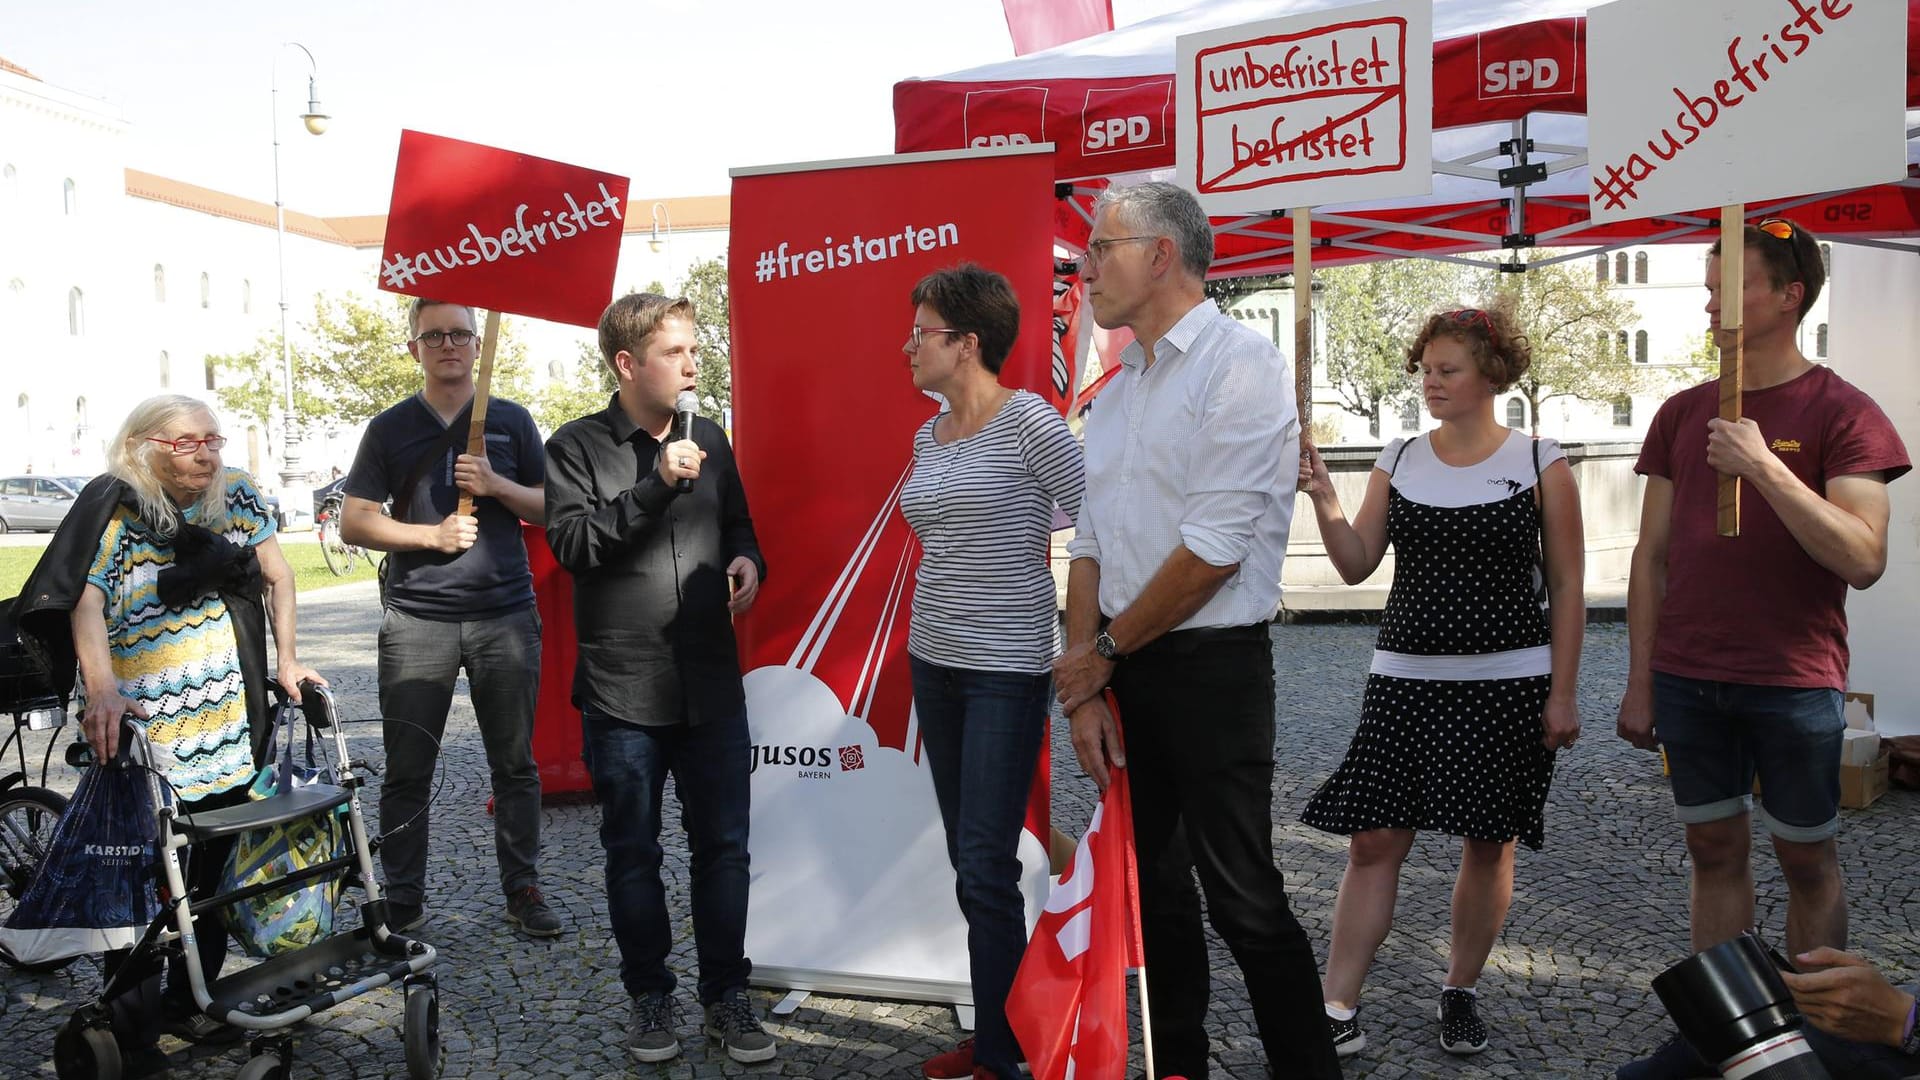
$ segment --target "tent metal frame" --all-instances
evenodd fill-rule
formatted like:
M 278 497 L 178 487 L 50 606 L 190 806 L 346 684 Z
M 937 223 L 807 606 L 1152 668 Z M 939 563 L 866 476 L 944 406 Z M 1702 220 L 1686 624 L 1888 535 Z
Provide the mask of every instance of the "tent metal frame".
M 1426 217 L 1405 221 L 1379 219 L 1360 213 L 1313 211 L 1312 221 L 1354 227 L 1362 231 L 1338 237 L 1315 238 L 1315 246 L 1355 251 L 1391 258 L 1421 258 L 1479 269 L 1512 273 L 1602 255 L 1625 248 L 1676 240 L 1719 225 L 1718 219 L 1694 214 L 1662 214 L 1659 219 L 1676 223 L 1677 227 L 1645 236 L 1598 244 L 1527 261 L 1522 252 L 1593 227 L 1586 220 L 1532 233 L 1526 227 L 1531 202 L 1584 209 L 1587 200 L 1578 195 L 1529 196 L 1529 187 L 1558 174 L 1588 166 L 1588 149 L 1577 145 L 1536 143 L 1528 139 L 1528 116 L 1511 121 L 1511 137 L 1493 146 L 1433 164 L 1433 173 L 1499 185 L 1512 191 L 1505 199 L 1509 230 L 1504 236 L 1446 227 L 1434 224 L 1460 215 L 1460 203 Z M 1263 232 L 1260 227 L 1287 216 L 1289 210 L 1283 209 L 1243 216 L 1215 228 L 1216 234 L 1273 236 L 1276 244 L 1270 249 L 1217 258 L 1213 265 L 1216 271 L 1238 265 L 1268 262 L 1291 251 L 1291 240 Z M 1455 252 L 1404 249 L 1372 242 L 1373 238 L 1396 232 L 1457 242 L 1463 246 L 1504 252 L 1498 259 L 1479 258 Z M 1748 217 L 1766 217 L 1848 192 L 1843 190 L 1790 197 L 1750 206 Z M 1835 234 L 1820 237 L 1826 242 L 1920 254 L 1920 247 L 1874 238 Z M 1059 185 L 1061 195 L 1095 195 L 1099 189 L 1064 182 Z M 1082 201 L 1067 198 L 1074 211 L 1091 227 L 1092 215 Z M 1909 176 L 1891 186 L 1920 189 L 1920 179 Z M 1920 123 L 1906 129 L 1908 142 L 1920 137 Z M 1509 163 L 1502 169 L 1479 164 L 1500 157 Z M 1534 161 L 1534 154 L 1555 155 L 1553 161 Z

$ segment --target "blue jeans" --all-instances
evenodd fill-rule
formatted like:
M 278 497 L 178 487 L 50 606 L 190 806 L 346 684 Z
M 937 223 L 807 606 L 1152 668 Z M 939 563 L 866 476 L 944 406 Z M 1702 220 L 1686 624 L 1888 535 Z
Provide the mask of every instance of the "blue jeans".
M 1831 1035 L 1814 1027 L 1809 1023 L 1804 1028 L 1808 1044 L 1816 1053 L 1834 1080 L 1900 1080 L 1920 1073 L 1920 1056 L 1905 1054 L 1897 1048 L 1879 1044 L 1861 1043 Z M 1900 988 L 1910 994 L 1920 993 L 1920 986 L 1909 984 Z
M 1839 830 L 1839 767 L 1844 725 L 1841 692 L 1831 689 L 1763 686 L 1698 680 L 1658 672 L 1654 674 L 1654 717 L 1656 733 L 1667 753 L 1678 816 L 1684 824 L 1710 823 L 1749 812 L 1756 771 L 1762 783 L 1761 818 L 1773 835 L 1791 843 L 1816 843 L 1833 837 Z
M 750 747 L 745 714 L 695 725 L 646 726 L 626 723 L 590 709 L 583 712 L 583 755 L 602 814 L 601 830 L 610 919 L 621 957 L 621 978 L 629 996 L 673 991 L 677 979 L 666 963 L 674 940 L 662 880 L 661 813 L 664 784 L 669 773 L 674 777 L 690 854 L 691 896 L 701 1004 L 712 1004 L 728 992 L 746 988 L 752 967 L 743 950 L 749 891 Z
M 459 672 L 463 667 L 489 767 L 493 797 L 496 858 L 502 891 L 511 894 L 537 884 L 542 810 L 540 776 L 531 746 L 541 659 L 541 623 L 532 605 L 520 611 L 494 618 L 443 623 L 388 609 L 378 634 L 378 679 L 387 770 L 380 789 L 380 826 L 386 833 L 380 852 L 388 899 L 400 904 L 424 904 L 428 857 L 430 808 L 436 763 Z
M 911 658 L 915 707 L 941 812 L 960 910 L 967 920 L 970 972 L 976 1017 L 974 1062 L 1004 1080 L 1017 1080 L 1020 1053 L 1005 1015 L 1005 1001 L 1028 940 L 1017 850 L 1041 742 L 1047 731 L 1049 676 L 950 668 Z

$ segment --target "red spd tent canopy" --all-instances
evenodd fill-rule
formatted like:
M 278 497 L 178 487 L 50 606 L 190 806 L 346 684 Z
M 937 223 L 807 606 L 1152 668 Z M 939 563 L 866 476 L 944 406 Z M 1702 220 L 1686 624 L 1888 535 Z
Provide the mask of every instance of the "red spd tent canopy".
M 1714 239 L 1718 208 L 1601 226 L 1589 223 L 1587 209 L 1585 0 L 1542 0 L 1525 6 L 1535 21 L 1510 22 L 1516 4 L 1499 0 L 1434 0 L 1434 194 L 1422 198 L 1314 208 L 1315 261 L 1327 265 L 1409 254 L 1451 259 L 1459 252 L 1508 247 L 1510 267 L 1521 268 L 1525 249 Z M 1058 216 L 1062 241 L 1077 249 L 1088 235 L 1090 198 L 1111 178 L 1170 171 L 1174 163 L 1174 49 L 1179 35 L 1342 5 L 1348 0 L 1209 0 L 1194 7 L 1009 61 L 895 85 L 896 149 L 899 153 L 1021 143 L 1055 142 L 1056 178 L 1073 184 Z M 1908 178 L 1903 182 L 1842 193 L 1816 193 L 1749 207 L 1750 214 L 1788 213 L 1824 236 L 1871 244 L 1870 238 L 1920 236 L 1920 9 L 1920 0 L 1908 0 Z M 1217 220 L 1216 277 L 1289 270 L 1291 227 L 1285 219 L 1257 215 Z M 1781 153 L 1792 153 L 1792 134 L 1781 133 Z

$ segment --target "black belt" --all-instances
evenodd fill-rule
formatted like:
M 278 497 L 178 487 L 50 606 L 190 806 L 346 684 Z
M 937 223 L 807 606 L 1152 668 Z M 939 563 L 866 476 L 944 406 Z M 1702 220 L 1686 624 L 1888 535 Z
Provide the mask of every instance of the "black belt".
M 1163 652 L 1187 653 L 1206 645 L 1240 642 L 1258 642 L 1265 643 L 1270 641 L 1270 620 L 1249 624 L 1225 627 L 1207 627 L 1170 631 L 1127 655 L 1132 656 L 1152 655 Z

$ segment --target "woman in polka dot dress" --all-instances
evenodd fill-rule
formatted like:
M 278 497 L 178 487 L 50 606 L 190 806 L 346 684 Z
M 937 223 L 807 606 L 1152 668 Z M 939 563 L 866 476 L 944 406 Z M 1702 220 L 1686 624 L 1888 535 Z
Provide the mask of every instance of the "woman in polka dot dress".
M 1419 829 L 1462 837 L 1462 856 L 1453 891 L 1450 959 L 1437 1010 L 1442 1048 L 1454 1054 L 1475 1054 L 1486 1047 L 1488 1031 L 1476 1008 L 1476 983 L 1509 907 L 1516 838 L 1536 850 L 1543 844 L 1542 816 L 1556 752 L 1578 739 L 1577 672 L 1584 623 L 1582 530 L 1576 486 L 1559 446 L 1498 425 L 1493 404 L 1530 365 L 1530 347 L 1503 312 L 1467 309 L 1431 316 L 1408 352 L 1407 370 L 1420 373 L 1425 404 L 1440 427 L 1418 438 L 1390 443 L 1376 462 L 1362 506 L 1351 524 L 1346 520 L 1321 458 L 1310 447 L 1302 468 L 1330 560 L 1349 585 L 1369 577 L 1392 542 L 1397 561 L 1355 736 L 1341 765 L 1310 801 L 1302 820 L 1318 829 L 1350 836 L 1349 859 L 1339 892 L 1323 991 L 1337 1050 L 1343 1057 L 1365 1048 L 1356 1010 L 1362 981 L 1393 920 L 1399 870 Z M 1534 573 L 1543 553 L 1552 624 L 1537 597 Z

